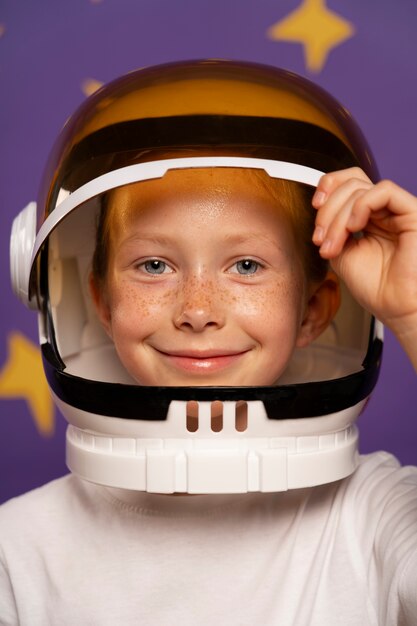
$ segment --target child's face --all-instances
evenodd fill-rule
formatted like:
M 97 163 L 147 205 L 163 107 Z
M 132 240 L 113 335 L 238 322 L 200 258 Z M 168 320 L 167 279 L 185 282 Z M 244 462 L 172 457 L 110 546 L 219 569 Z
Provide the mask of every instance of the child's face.
M 270 195 L 249 171 L 221 169 L 171 171 L 163 179 L 130 185 L 112 192 L 109 206 L 110 232 L 108 265 L 104 288 L 100 290 L 93 280 L 93 293 L 99 315 L 126 369 L 140 384 L 170 386 L 211 385 L 241 386 L 274 384 L 286 367 L 295 347 L 310 342 L 304 321 L 309 293 L 289 222 L 279 211 Z

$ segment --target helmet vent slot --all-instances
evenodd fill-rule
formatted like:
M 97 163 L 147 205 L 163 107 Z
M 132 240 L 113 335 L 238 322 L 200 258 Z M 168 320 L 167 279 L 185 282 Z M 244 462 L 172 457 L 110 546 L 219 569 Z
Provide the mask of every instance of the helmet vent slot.
M 198 430 L 199 422 L 199 414 L 198 416 L 199 411 L 198 402 L 196 401 L 188 401 L 186 408 L 186 425 L 187 431 L 191 432 L 195 432 Z
M 221 432 L 223 429 L 223 402 L 219 401 L 215 401 L 211 403 L 211 430 L 214 432 Z
M 241 401 L 236 404 L 235 417 L 235 427 L 238 432 L 243 432 L 247 430 L 248 424 L 248 407 L 247 402 Z

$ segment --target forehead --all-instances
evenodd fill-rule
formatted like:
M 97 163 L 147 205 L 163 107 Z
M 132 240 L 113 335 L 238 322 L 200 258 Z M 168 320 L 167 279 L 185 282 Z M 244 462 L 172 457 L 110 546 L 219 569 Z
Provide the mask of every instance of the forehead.
M 171 170 L 162 178 L 128 185 L 116 189 L 109 194 L 108 204 L 109 212 L 109 228 L 115 234 L 128 227 L 139 218 L 148 221 L 155 219 L 164 220 L 186 219 L 190 226 L 190 220 L 205 218 L 209 220 L 246 219 L 250 218 L 254 223 L 262 221 L 266 215 L 278 221 L 280 217 L 287 219 L 288 208 L 294 203 L 294 193 L 289 187 L 287 181 L 273 180 L 263 171 L 234 168 L 199 168 L 183 170 Z

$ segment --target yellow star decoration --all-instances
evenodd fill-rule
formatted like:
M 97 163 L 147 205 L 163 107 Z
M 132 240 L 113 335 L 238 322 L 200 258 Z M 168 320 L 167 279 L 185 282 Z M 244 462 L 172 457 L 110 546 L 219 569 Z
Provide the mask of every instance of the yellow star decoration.
M 44 373 L 39 348 L 24 336 L 16 331 L 9 335 L 8 342 L 9 352 L 7 361 L 0 371 L 0 398 L 22 398 L 26 400 L 38 431 L 45 436 L 52 436 L 54 429 L 54 405 Z
M 87 96 L 87 97 L 91 95 L 100 88 L 103 84 L 103 83 L 94 79 L 86 78 L 81 84 L 81 89 L 85 96 Z
M 331 50 L 352 36 L 355 31 L 354 26 L 347 20 L 328 9 L 324 0 L 303 0 L 300 6 L 284 18 L 273 25 L 268 29 L 267 34 L 270 39 L 301 43 L 304 47 L 307 70 L 314 72 L 318 72 L 322 69 Z

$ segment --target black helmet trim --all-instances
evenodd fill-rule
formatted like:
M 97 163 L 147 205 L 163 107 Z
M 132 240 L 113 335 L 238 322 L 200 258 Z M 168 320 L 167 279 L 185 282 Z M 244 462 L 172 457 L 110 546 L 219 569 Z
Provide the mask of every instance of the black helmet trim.
M 217 149 L 237 151 L 243 156 L 252 156 L 255 151 L 257 157 L 282 160 L 309 166 L 326 172 L 359 164 L 346 144 L 329 131 L 313 124 L 285 118 L 221 115 L 191 115 L 141 119 L 117 123 L 98 130 L 81 140 L 69 154 L 61 170 L 68 173 L 64 179 L 55 182 L 55 197 L 61 187 L 71 191 L 108 171 L 140 161 L 149 161 L 148 152 L 196 149 L 200 151 Z M 50 202 L 53 206 L 57 198 L 51 196 Z
M 84 411 L 111 417 L 135 420 L 166 420 L 170 401 L 262 401 L 269 419 L 279 420 L 316 417 L 330 414 L 349 408 L 367 398 L 375 386 L 378 376 L 381 362 L 383 342 L 376 336 L 370 343 L 362 370 L 341 378 L 321 382 L 292 384 L 273 387 L 165 387 L 130 385 L 88 380 L 66 373 L 63 369 L 62 361 L 51 343 L 42 343 L 42 356 L 47 379 L 54 393 L 64 402 Z

